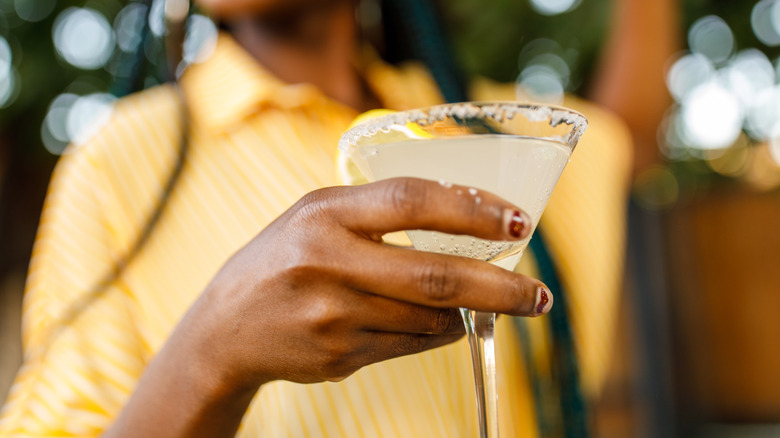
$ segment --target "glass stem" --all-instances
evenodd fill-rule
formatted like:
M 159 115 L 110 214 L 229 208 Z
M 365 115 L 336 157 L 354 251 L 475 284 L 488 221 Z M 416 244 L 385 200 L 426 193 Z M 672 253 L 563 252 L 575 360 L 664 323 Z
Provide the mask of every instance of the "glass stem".
M 460 309 L 464 322 L 470 347 L 474 376 L 479 423 L 480 438 L 499 438 L 498 423 L 496 379 L 496 367 L 494 341 L 495 313 L 480 312 L 466 309 Z

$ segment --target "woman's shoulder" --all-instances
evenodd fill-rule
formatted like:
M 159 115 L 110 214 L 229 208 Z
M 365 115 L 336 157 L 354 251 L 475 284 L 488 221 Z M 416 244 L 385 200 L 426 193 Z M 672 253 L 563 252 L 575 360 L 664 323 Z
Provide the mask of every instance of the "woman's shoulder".
M 157 117 L 170 118 L 171 115 L 178 117 L 181 109 L 181 99 L 178 91 L 175 85 L 171 84 L 162 84 L 126 96 L 116 101 L 113 120 L 124 119 L 135 117 Z
M 180 132 L 184 122 L 181 100 L 174 86 L 165 84 L 144 90 L 119 99 L 111 107 L 107 117 L 98 118 L 88 130 L 90 134 L 79 139 L 68 146 L 63 155 L 89 156 L 90 161 L 101 160 L 123 154 L 135 155 L 124 158 L 142 158 L 138 154 L 144 155 L 152 152 L 159 153 L 176 146 L 175 139 L 181 136 Z
M 117 100 L 111 109 L 111 113 L 99 127 L 94 127 L 92 135 L 80 142 L 71 144 L 66 150 L 57 166 L 62 169 L 75 168 L 86 172 L 99 188 L 102 197 L 135 202 L 158 192 L 177 164 L 185 135 L 183 129 L 187 125 L 178 91 L 171 85 L 160 85 Z
M 132 243 L 140 227 L 144 224 L 181 157 L 184 136 L 183 129 L 186 125 L 178 92 L 172 85 L 163 85 L 130 95 L 116 101 L 109 115 L 100 127 L 95 127 L 91 136 L 68 147 L 58 163 L 52 178 L 48 203 L 55 206 L 70 198 L 87 196 L 100 206 L 90 210 L 103 226 L 111 229 L 112 247 L 123 248 Z

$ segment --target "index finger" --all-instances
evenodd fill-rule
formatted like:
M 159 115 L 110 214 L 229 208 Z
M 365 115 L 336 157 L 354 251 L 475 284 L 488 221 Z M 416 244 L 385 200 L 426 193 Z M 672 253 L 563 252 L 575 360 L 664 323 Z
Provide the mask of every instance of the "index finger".
M 437 231 L 453 234 L 464 234 L 491 240 L 520 240 L 529 235 L 533 227 L 529 216 L 518 207 L 493 194 L 468 187 L 448 184 L 415 178 L 393 178 L 366 185 L 344 188 L 345 192 L 336 203 L 335 214 L 341 224 L 352 231 L 369 235 L 382 234 L 395 231 L 419 229 Z

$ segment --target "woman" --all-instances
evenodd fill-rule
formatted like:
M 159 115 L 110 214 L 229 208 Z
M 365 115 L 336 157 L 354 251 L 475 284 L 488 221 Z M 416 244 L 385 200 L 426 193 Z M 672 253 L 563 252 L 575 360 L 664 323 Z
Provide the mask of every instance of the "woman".
M 522 239 L 530 230 L 529 218 L 516 206 L 484 193 L 480 202 L 430 181 L 399 179 L 358 187 L 328 187 L 339 183 L 332 170 L 337 139 L 357 113 L 377 106 L 399 109 L 432 105 L 442 100 L 436 85 L 420 66 L 390 67 L 360 49 L 351 0 L 208 0 L 202 4 L 226 25 L 213 57 L 185 73 L 179 88 L 164 86 L 135 95 L 118 104 L 112 122 L 85 145 L 72 147 L 58 165 L 44 212 L 27 287 L 24 327 L 25 360 L 0 421 L 0 432 L 12 436 L 337 436 L 473 436 L 476 429 L 470 370 L 457 306 L 518 316 L 536 316 L 549 312 L 553 293 L 538 280 L 472 260 L 382 246 L 380 236 L 389 231 L 423 228 L 496 240 Z M 613 117 L 573 99 L 565 103 L 586 111 L 592 127 L 548 208 L 545 228 L 571 294 L 586 390 L 594 394 L 602 378 L 620 278 L 624 196 L 629 158 L 627 134 Z M 502 435 L 534 434 L 536 424 L 530 383 L 510 318 L 500 318 Z M 133 249 L 176 166 L 182 140 L 187 153 L 153 228 L 138 250 Z M 506 88 L 483 82 L 473 89 L 475 99 L 506 99 Z M 545 338 L 542 324 L 528 326 L 533 337 Z

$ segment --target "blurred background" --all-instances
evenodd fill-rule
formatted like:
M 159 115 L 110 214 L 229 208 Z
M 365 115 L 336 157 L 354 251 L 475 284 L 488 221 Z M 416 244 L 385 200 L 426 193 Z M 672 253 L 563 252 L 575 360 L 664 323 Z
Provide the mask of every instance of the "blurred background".
M 664 18 L 665 25 L 644 34 L 652 46 L 655 37 L 673 42 L 663 59 L 644 59 L 642 50 L 609 52 L 623 39 L 615 37 L 613 19 L 618 4 L 632 0 L 476 0 L 449 0 L 439 8 L 456 57 L 466 73 L 517 84 L 537 100 L 558 101 L 565 92 L 598 99 L 612 84 L 602 62 L 611 53 L 634 54 L 643 72 L 662 79 L 662 111 L 647 116 L 651 129 L 640 139 L 629 210 L 631 219 L 625 299 L 622 306 L 618 345 L 606 391 L 595 408 L 594 427 L 599 437 L 780 437 L 780 1 L 681 0 L 668 2 L 677 10 Z M 126 93 L 167 81 L 162 0 L 0 0 L 0 397 L 2 401 L 20 361 L 19 330 L 23 283 L 49 175 L 66 144 L 88 137 L 111 114 L 112 102 Z M 198 62 L 198 49 L 209 48 L 217 29 L 209 19 L 196 13 L 190 17 L 183 52 L 185 62 Z M 642 73 L 628 79 L 638 91 L 646 86 Z M 376 19 L 376 11 L 364 7 L 362 20 Z M 633 105 L 641 109 L 645 101 L 637 100 Z M 623 57 L 611 61 L 620 67 Z

